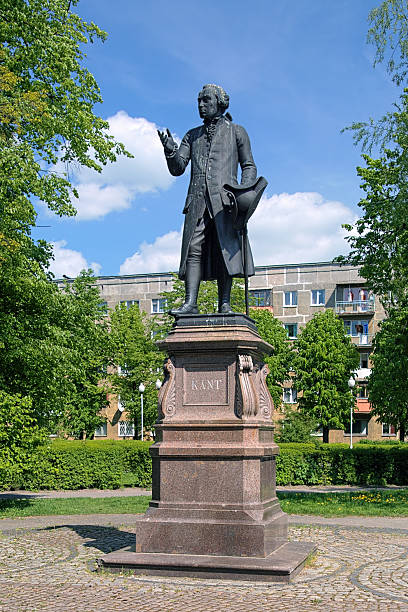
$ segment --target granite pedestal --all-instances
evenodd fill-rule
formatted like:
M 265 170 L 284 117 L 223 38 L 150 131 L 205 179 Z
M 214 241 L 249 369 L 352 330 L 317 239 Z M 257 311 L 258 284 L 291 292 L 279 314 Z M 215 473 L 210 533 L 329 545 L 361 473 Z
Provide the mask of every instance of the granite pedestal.
M 287 516 L 281 511 L 275 490 L 277 445 L 273 442 L 273 402 L 266 385 L 267 368 L 262 361 L 262 356 L 271 352 L 272 347 L 261 339 L 252 320 L 244 315 L 191 315 L 178 318 L 172 331 L 159 345 L 168 355 L 165 365 L 165 380 L 159 395 L 159 417 L 156 426 L 156 442 L 150 449 L 153 465 L 152 502 L 137 526 L 135 552 L 118 552 L 105 555 L 101 560 L 102 567 L 113 570 L 130 569 L 136 573 L 235 578 L 239 579 L 288 581 L 302 566 L 305 560 L 315 547 L 287 542 Z

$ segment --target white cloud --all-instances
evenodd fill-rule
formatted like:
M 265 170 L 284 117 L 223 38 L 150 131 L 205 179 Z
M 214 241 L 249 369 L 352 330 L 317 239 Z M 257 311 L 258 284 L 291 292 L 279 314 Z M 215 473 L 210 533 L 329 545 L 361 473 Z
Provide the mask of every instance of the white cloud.
M 353 211 L 341 202 L 325 200 L 321 194 L 310 192 L 289 194 L 285 193 L 263 198 L 249 222 L 249 236 L 256 266 L 261 265 L 329 261 L 339 254 L 347 253 L 347 244 L 344 238 L 346 232 L 340 227 L 344 223 L 352 223 L 356 220 Z M 153 243 L 143 242 L 137 252 L 126 260 L 120 267 L 120 274 L 124 274 L 173 271 L 178 269 L 181 243 L 181 232 L 172 231 L 164 235 L 157 237 Z
M 138 194 L 168 189 L 174 180 L 168 170 L 160 140 L 157 134 L 157 126 L 143 117 L 131 117 L 125 111 L 120 111 L 108 119 L 110 127 L 109 133 L 118 141 L 122 142 L 134 158 L 119 156 L 116 162 L 106 164 L 100 173 L 86 167 L 76 167 L 70 168 L 70 177 L 79 192 L 79 199 L 73 198 L 73 203 L 78 212 L 75 219 L 84 220 L 101 218 L 111 212 L 130 208 L 133 199 Z M 60 173 L 65 171 L 63 165 L 59 164 L 53 169 Z
M 120 267 L 120 274 L 134 274 L 138 273 L 174 271 L 178 269 L 180 256 L 181 242 L 181 231 L 171 231 L 166 234 L 158 237 L 153 243 L 143 242 L 140 246 L 139 250 L 130 257 L 128 257 Z
M 61 278 L 64 275 L 74 278 L 84 269 L 92 268 L 96 275 L 101 270 L 101 265 L 95 262 L 89 264 L 82 254 L 81 252 L 65 248 L 67 243 L 63 240 L 53 243 L 51 243 L 53 247 L 54 259 L 50 265 L 50 270 L 57 278 Z
M 81 220 L 101 218 L 110 212 L 123 210 L 130 207 L 133 194 L 131 190 L 125 186 L 121 185 L 99 185 L 95 183 L 86 183 L 79 186 L 79 200 L 73 199 L 73 205 L 78 209 L 77 219 Z
M 301 192 L 292 194 L 282 193 L 263 198 L 254 214 L 249 221 L 249 236 L 256 265 L 328 261 L 340 254 L 345 254 L 348 250 L 347 243 L 344 238 L 347 232 L 340 227 L 345 223 L 354 223 L 355 215 L 351 209 L 341 202 L 325 200 L 319 193 L 309 192 Z

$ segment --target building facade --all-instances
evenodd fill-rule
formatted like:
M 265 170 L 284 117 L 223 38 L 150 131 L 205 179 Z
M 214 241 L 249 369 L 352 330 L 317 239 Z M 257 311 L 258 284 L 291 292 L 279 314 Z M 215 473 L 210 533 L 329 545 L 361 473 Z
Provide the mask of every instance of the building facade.
M 373 337 L 378 328 L 378 324 L 384 317 L 384 312 L 378 299 L 366 289 L 364 280 L 359 276 L 357 267 L 337 265 L 331 262 L 320 262 L 257 267 L 254 276 L 249 279 L 249 287 L 255 307 L 271 310 L 287 329 L 289 339 L 295 339 L 303 326 L 317 313 L 330 308 L 343 320 L 345 331 L 357 348 L 360 356 L 360 366 L 355 375 L 360 389 L 353 421 L 353 439 L 395 439 L 396 432 L 387 424 L 378 422 L 371 414 L 366 385 L 370 370 L 370 357 Z M 102 276 L 97 279 L 102 301 L 110 308 L 114 308 L 120 302 L 129 306 L 136 303 L 142 311 L 152 315 L 165 311 L 167 305 L 161 294 L 172 289 L 173 275 L 169 272 L 120 276 Z M 111 408 L 107 413 L 108 424 L 97 433 L 101 436 L 118 438 L 134 436 L 133 425 L 126 423 L 119 403 L 112 397 Z M 348 442 L 350 438 L 350 427 L 344 431 L 330 430 L 329 442 Z M 296 392 L 289 387 L 283 390 L 283 402 L 296 405 Z

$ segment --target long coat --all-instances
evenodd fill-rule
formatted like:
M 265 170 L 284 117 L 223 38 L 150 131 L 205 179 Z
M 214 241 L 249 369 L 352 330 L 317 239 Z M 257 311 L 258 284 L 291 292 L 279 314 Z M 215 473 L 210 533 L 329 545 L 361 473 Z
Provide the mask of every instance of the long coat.
M 180 279 L 185 279 L 186 263 L 190 243 L 199 218 L 204 214 L 205 206 L 209 207 L 209 212 L 214 221 L 220 247 L 227 271 L 230 276 L 243 276 L 242 235 L 233 226 L 231 208 L 223 205 L 223 200 L 226 196 L 223 191 L 223 184 L 238 184 L 237 179 L 238 163 L 241 168 L 241 184 L 250 183 L 256 179 L 257 171 L 252 155 L 249 138 L 244 128 L 231 122 L 223 116 L 217 122 L 215 133 L 210 142 L 207 137 L 206 130 L 204 125 L 191 129 L 184 137 L 179 147 L 172 155 L 167 157 L 167 162 L 170 173 L 175 176 L 182 175 L 191 159 L 191 177 L 187 196 L 183 213 L 186 215 L 183 234 L 179 275 Z M 247 243 L 247 272 L 249 277 L 255 273 L 250 247 Z M 215 276 L 207 274 L 202 280 L 213 278 Z

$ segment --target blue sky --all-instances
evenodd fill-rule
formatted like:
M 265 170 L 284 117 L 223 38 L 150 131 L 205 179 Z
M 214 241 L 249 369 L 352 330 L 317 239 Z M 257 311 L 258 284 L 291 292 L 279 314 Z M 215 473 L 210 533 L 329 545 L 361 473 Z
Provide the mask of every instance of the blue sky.
M 368 10 L 378 5 L 380 0 L 257 0 L 252 3 L 237 0 L 197 2 L 152 0 L 150 4 L 126 0 L 82 0 L 75 10 L 87 21 L 93 21 L 108 32 L 108 41 L 88 46 L 86 64 L 99 83 L 104 101 L 95 111 L 110 121 L 112 133 L 134 153 L 134 160 L 122 159 L 99 175 L 87 170 L 72 173 L 80 194 L 77 219 L 60 219 L 41 210 L 37 224 L 52 227 L 34 229 L 34 237 L 53 241 L 56 260 L 51 267 L 57 276 L 73 276 L 90 264 L 101 275 L 167 271 L 178 269 L 182 212 L 190 172 L 176 179 L 169 176 L 155 127 L 168 127 L 180 139 L 189 128 L 199 124 L 196 99 L 204 82 L 220 83 L 230 95 L 230 111 L 235 122 L 244 125 L 249 135 L 258 172 L 269 180 L 267 191 L 248 227 L 256 265 L 328 260 L 346 248 L 340 224 L 352 221 L 358 213 L 357 203 L 361 195 L 355 169 L 361 162 L 360 151 L 353 146 L 351 135 L 339 132 L 353 121 L 376 117 L 389 110 L 398 93 L 382 67 L 372 68 L 373 49 L 366 44 Z

